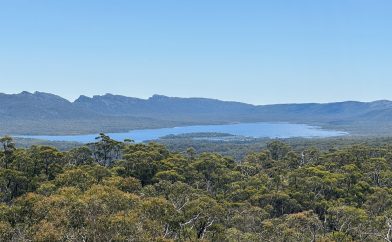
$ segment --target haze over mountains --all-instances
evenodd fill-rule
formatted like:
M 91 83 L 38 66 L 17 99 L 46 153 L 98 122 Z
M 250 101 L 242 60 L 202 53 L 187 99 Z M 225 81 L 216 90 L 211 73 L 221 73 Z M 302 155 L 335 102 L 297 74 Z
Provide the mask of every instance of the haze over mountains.
M 232 102 L 203 98 L 186 98 L 168 97 L 156 94 L 148 99 L 142 99 L 109 94 L 91 97 L 80 96 L 74 103 L 54 94 L 39 92 L 32 93 L 26 92 L 17 94 L 0 94 L 0 115 L 1 133 L 18 134 L 61 134 L 65 133 L 112 132 L 126 131 L 130 129 L 166 127 L 181 125 L 229 123 L 238 122 L 297 122 L 315 124 L 329 127 L 359 130 L 359 126 L 369 129 L 377 123 L 378 129 L 383 129 L 389 125 L 392 115 L 392 101 L 359 102 L 349 101 L 345 102 L 322 104 L 313 103 L 303 104 L 254 105 L 237 102 Z

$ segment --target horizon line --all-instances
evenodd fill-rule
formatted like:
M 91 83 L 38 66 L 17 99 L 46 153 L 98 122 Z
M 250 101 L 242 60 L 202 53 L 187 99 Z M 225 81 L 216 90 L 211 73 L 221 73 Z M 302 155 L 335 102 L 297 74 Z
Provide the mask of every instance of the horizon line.
M 212 97 L 191 96 L 187 97 L 175 96 L 169 96 L 162 94 L 153 94 L 148 97 L 141 97 L 129 96 L 122 94 L 114 94 L 109 92 L 104 94 L 96 94 L 92 95 L 79 94 L 78 97 L 73 99 L 64 97 L 62 95 L 50 92 L 38 91 L 24 91 L 26 90 L 15 93 L 10 93 L 0 92 L 0 94 L 7 95 L 15 95 L 28 94 L 32 95 L 43 94 L 47 94 L 57 96 L 68 101 L 72 103 L 76 102 L 79 98 L 84 97 L 90 98 L 106 96 L 110 95 L 115 96 L 120 96 L 128 98 L 133 98 L 143 100 L 148 100 L 158 96 L 163 97 L 169 98 L 192 99 L 206 99 L 219 101 L 226 102 L 232 102 L 239 103 L 256 106 L 284 105 L 290 105 L 313 104 L 324 104 L 343 103 L 347 103 L 351 102 L 362 103 L 386 102 L 392 102 L 392 100 L 386 99 L 380 99 L 363 101 L 355 100 L 341 100 L 337 101 L 319 102 L 287 102 L 277 103 L 257 104 L 234 100 L 225 100 Z

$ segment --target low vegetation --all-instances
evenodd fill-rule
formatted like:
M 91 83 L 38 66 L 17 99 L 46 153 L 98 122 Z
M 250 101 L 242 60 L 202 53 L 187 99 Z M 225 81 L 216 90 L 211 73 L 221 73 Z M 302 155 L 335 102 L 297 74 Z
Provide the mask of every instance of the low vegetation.
M 96 142 L 62 152 L 50 146 L 32 146 L 28 148 L 16 148 L 11 137 L 0 138 L 0 241 L 249 241 L 392 241 L 392 146 L 386 145 L 371 146 L 355 145 L 345 148 L 322 150 L 308 146 L 297 149 L 279 141 L 272 141 L 262 150 L 249 153 L 239 161 L 214 153 L 197 153 L 192 147 L 183 152 L 170 152 L 164 145 L 155 143 L 136 144 L 129 140 L 118 142 L 101 133 Z

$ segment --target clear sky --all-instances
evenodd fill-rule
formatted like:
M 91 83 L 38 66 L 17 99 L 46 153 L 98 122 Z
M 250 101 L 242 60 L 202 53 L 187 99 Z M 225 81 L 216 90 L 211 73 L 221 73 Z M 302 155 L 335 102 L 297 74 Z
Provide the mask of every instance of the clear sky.
M 72 100 L 81 94 L 90 95 L 109 93 L 146 98 L 154 94 L 187 97 L 206 97 L 242 101 L 257 104 L 303 102 L 326 102 L 330 101 L 392 99 L 392 0 L 185 0 L 23 0 L 0 0 L 0 92 L 17 93 L 24 90 L 52 92 Z

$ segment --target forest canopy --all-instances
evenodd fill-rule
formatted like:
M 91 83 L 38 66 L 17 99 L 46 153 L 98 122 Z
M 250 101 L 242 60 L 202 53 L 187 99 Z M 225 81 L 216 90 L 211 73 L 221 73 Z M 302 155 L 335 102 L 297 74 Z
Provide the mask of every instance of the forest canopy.
M 192 147 L 183 152 L 171 152 L 164 145 L 155 143 L 137 144 L 130 139 L 120 143 L 101 133 L 95 142 L 67 151 L 61 151 L 49 146 L 32 146 L 28 148 L 16 148 L 11 137 L 0 137 L 0 241 L 223 241 L 392 241 L 392 145 L 371 146 L 359 145 L 324 151 L 311 146 L 298 150 L 285 143 L 278 141 L 271 141 L 265 149 L 249 153 L 240 161 L 214 153 L 196 153 Z

